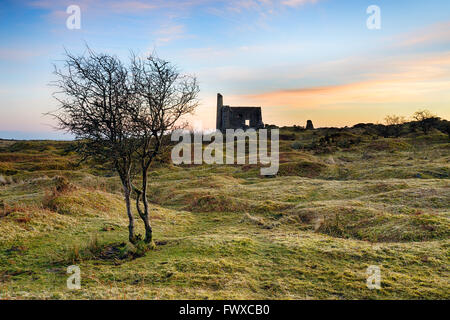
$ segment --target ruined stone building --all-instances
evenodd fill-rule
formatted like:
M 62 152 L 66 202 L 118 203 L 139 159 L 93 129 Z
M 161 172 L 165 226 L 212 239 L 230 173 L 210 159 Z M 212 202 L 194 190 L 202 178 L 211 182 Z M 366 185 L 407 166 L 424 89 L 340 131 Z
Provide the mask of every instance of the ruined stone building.
M 219 92 L 217 95 L 217 110 L 216 129 L 217 129 L 223 132 L 227 129 L 241 129 L 245 130 L 250 128 L 257 129 L 264 128 L 264 123 L 263 125 L 262 118 L 261 107 L 257 107 L 239 106 L 231 107 L 223 104 L 223 97 Z

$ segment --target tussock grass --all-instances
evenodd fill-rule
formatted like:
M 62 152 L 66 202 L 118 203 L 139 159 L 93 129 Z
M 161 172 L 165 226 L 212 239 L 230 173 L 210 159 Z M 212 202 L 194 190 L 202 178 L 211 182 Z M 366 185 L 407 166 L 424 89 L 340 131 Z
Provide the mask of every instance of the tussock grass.
M 450 223 L 448 215 L 417 212 L 413 214 L 405 214 L 391 213 L 371 208 L 356 206 L 326 206 L 328 207 L 306 208 L 293 211 L 290 221 L 297 221 L 303 224 L 307 224 L 309 228 L 321 233 L 341 238 L 350 238 L 375 242 L 397 242 L 443 240 L 448 239 L 450 235 Z
M 313 178 L 320 176 L 323 171 L 325 170 L 327 165 L 320 162 L 304 161 L 298 162 L 292 162 L 284 163 L 280 164 L 278 175 L 283 176 L 300 176 L 304 177 Z

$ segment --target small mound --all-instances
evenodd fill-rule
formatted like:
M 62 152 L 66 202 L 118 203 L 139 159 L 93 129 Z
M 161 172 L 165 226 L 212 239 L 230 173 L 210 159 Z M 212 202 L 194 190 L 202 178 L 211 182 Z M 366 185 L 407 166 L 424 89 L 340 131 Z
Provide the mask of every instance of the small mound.
M 299 161 L 308 161 L 313 162 L 318 161 L 316 157 L 309 153 L 297 151 L 295 152 L 280 152 L 279 157 L 279 163 L 283 163 Z
M 447 209 L 450 202 L 450 194 L 448 191 L 448 187 L 437 187 L 433 188 L 413 188 L 398 190 L 366 196 L 369 201 L 400 205 L 405 205 L 416 208 L 427 208 L 429 207 L 439 209 Z
M 426 241 L 440 239 L 445 239 L 449 237 L 450 223 L 446 217 L 438 214 L 394 214 L 369 208 L 354 207 L 348 206 L 342 206 L 338 207 L 324 207 L 301 209 L 296 211 L 289 219 L 308 225 L 310 229 L 314 229 L 317 232 L 340 238 L 349 238 L 374 242 L 399 242 Z
M 19 172 L 18 170 L 14 169 L 12 163 L 4 162 L 0 162 L 0 174 L 9 175 L 13 175 Z
M 97 216 L 103 214 L 111 215 L 110 214 L 120 215 L 124 210 L 124 202 L 118 196 L 97 190 L 78 189 L 69 192 L 57 193 L 46 197 L 43 202 L 44 207 L 58 213 L 65 215 L 92 215 Z
M 185 209 L 189 211 L 206 212 L 238 212 L 245 211 L 248 207 L 248 205 L 242 201 L 238 199 L 221 195 L 215 195 L 208 194 L 204 195 L 193 195 L 190 202 Z
M 378 183 L 368 185 L 368 186 L 364 187 L 364 189 L 365 193 L 370 194 L 376 194 L 388 192 L 397 190 L 406 189 L 408 188 L 408 185 L 404 183 L 398 183 L 382 182 L 378 182 Z
M 69 226 L 73 227 L 77 223 L 73 218 L 61 215 L 51 211 L 33 207 L 16 207 L 14 208 L 8 208 L 5 215 L 0 215 L 0 241 L 16 241 L 19 239 L 27 238 L 28 239 L 57 231 Z
M 303 161 L 293 162 L 281 163 L 279 167 L 278 176 L 298 176 L 312 178 L 318 177 L 322 172 L 324 172 L 327 167 L 327 165 L 323 163 L 305 160 Z
M 290 209 L 294 205 L 290 204 L 287 204 L 282 202 L 278 202 L 269 200 L 265 200 L 263 201 L 252 201 L 250 206 L 253 212 L 260 213 L 264 214 L 265 213 L 271 214 L 272 218 L 273 216 L 277 217 L 281 217 L 283 213 L 286 209 Z
M 271 229 L 278 225 L 280 223 L 267 222 L 264 218 L 256 216 L 253 216 L 247 213 L 245 213 L 241 221 L 242 222 L 247 222 L 253 224 L 254 224 L 264 229 Z
M 377 139 L 379 140 L 372 141 L 367 147 L 367 149 L 374 151 L 403 151 L 412 149 L 412 145 L 408 143 L 399 139 Z

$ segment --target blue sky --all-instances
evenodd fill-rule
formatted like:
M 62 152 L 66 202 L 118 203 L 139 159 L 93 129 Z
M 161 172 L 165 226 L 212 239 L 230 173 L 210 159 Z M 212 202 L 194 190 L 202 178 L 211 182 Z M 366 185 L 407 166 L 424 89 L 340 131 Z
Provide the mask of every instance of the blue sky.
M 202 0 L 176 1 L 107 1 L 103 0 L 59 1 L 18 1 L 0 2 L 0 137 L 35 138 L 53 138 L 62 136 L 51 128 L 52 120 L 41 114 L 56 108 L 56 102 L 51 98 L 52 88 L 47 85 L 53 79 L 52 64 L 57 63 L 63 56 L 64 49 L 81 53 L 86 43 L 95 50 L 113 53 L 126 60 L 131 50 L 143 55 L 156 50 L 159 56 L 174 62 L 182 71 L 197 75 L 201 86 L 201 105 L 191 120 L 208 128 L 214 128 L 215 94 L 221 92 L 227 105 L 262 105 L 264 122 L 282 125 L 305 125 L 307 119 L 312 119 L 316 126 L 343 126 L 363 122 L 381 122 L 386 114 L 398 114 L 408 116 L 418 109 L 427 108 L 442 117 L 450 119 L 450 0 L 413 1 L 393 0 L 350 1 L 334 0 L 238 0 L 224 1 Z M 81 30 L 69 30 L 66 26 L 67 15 L 66 10 L 69 5 L 78 5 L 81 10 Z M 370 30 L 366 27 L 367 9 L 372 4 L 381 8 L 381 30 Z

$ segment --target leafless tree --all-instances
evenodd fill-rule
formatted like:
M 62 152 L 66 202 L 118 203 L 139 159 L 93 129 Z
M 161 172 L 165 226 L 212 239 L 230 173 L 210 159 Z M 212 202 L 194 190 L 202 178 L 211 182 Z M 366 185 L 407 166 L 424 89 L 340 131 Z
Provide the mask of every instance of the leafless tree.
M 136 98 L 134 101 L 137 106 L 133 121 L 135 128 L 136 137 L 139 142 L 137 153 L 141 170 L 141 182 L 139 187 L 135 186 L 133 188 L 136 193 L 136 208 L 145 226 L 145 243 L 152 243 L 152 230 L 149 220 L 149 207 L 147 195 L 148 191 L 148 171 L 155 158 L 169 145 L 170 141 L 168 134 L 183 125 L 179 123 L 181 117 L 194 111 L 198 104 L 197 96 L 199 91 L 199 87 L 196 78 L 192 76 L 181 74 L 175 66 L 170 63 L 155 56 L 150 56 L 146 58 L 141 58 L 133 55 L 131 59 L 131 70 L 134 94 Z
M 138 239 L 134 231 L 134 220 L 131 207 L 131 197 L 133 189 L 136 194 L 136 209 L 145 226 L 145 242 L 152 243 L 152 230 L 149 219 L 148 188 L 148 171 L 153 161 L 167 147 L 170 140 L 168 134 L 179 126 L 179 121 L 182 116 L 193 111 L 198 103 L 197 97 L 199 90 L 196 78 L 181 74 L 173 65 L 168 62 L 153 56 L 144 59 L 132 54 L 130 66 L 125 66 L 117 57 L 106 54 L 98 54 L 87 48 L 86 54 L 77 56 L 67 52 L 62 68 L 55 67 L 56 80 L 52 84 L 59 89 L 54 95 L 60 104 L 60 109 L 50 114 L 57 120 L 59 128 L 74 134 L 78 143 L 77 151 L 83 155 L 83 159 L 92 158 L 105 162 L 112 162 L 121 180 L 129 223 L 129 241 L 135 244 Z M 139 188 L 132 184 L 134 170 L 138 170 L 141 180 Z
M 396 115 L 387 115 L 384 119 L 385 122 L 388 127 L 392 128 L 394 133 L 395 137 L 399 137 L 401 132 L 402 126 L 406 121 L 405 117 Z
M 88 48 L 84 55 L 75 55 L 66 51 L 65 60 L 61 68 L 55 67 L 54 73 L 58 79 L 51 83 L 59 90 L 53 94 L 60 104 L 60 108 L 55 112 L 51 113 L 57 120 L 59 128 L 74 134 L 78 143 L 77 151 L 83 155 L 83 159 L 92 158 L 104 162 L 112 162 L 121 180 L 129 223 L 129 241 L 133 243 L 136 241 L 134 230 L 134 220 L 131 208 L 131 175 L 133 155 L 138 147 L 133 138 L 132 107 L 133 93 L 130 89 L 130 81 L 129 72 L 117 57 L 105 54 L 97 54 Z
M 438 125 L 440 118 L 428 110 L 419 110 L 414 113 L 412 117 L 416 122 L 416 123 L 422 130 L 425 134 L 428 134 L 430 130 Z

